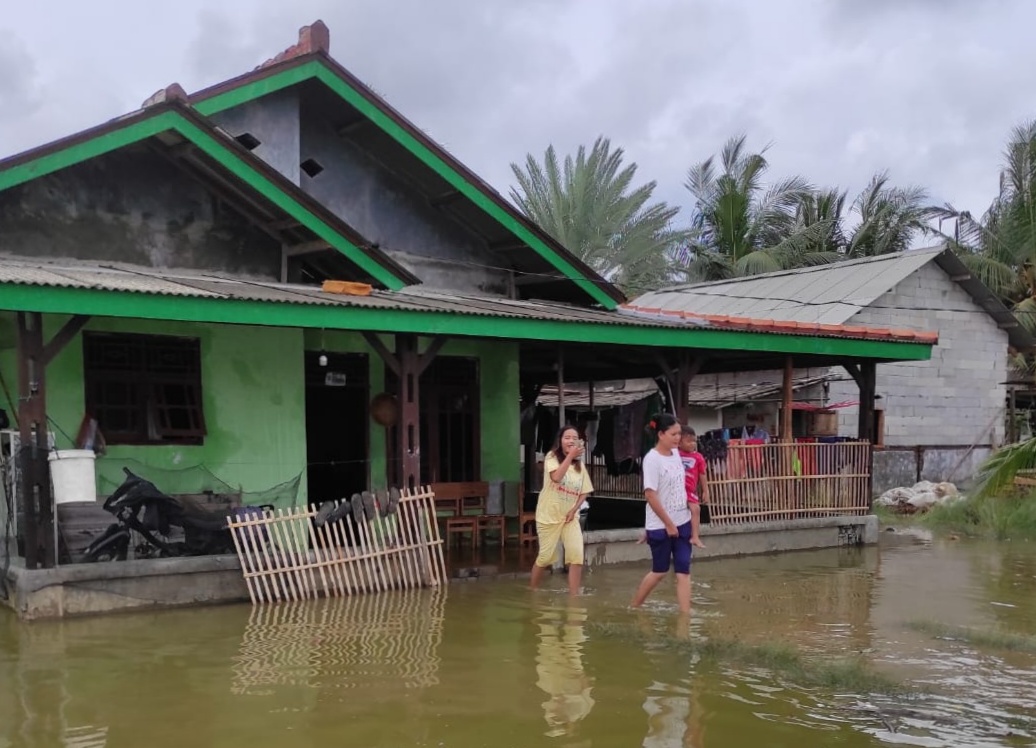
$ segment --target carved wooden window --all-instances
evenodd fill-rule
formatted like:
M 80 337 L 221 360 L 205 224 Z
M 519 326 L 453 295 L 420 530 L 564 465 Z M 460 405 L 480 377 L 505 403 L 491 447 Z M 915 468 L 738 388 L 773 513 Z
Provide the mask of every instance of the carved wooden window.
M 108 444 L 201 444 L 206 433 L 202 402 L 200 341 L 189 338 L 124 334 L 84 333 L 84 357 L 86 408 L 88 413 L 95 418 Z

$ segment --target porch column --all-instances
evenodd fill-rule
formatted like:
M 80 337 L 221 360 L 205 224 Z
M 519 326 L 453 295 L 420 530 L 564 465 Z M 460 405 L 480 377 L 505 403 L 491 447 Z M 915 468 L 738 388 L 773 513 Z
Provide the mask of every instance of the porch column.
M 701 360 L 696 360 L 688 353 L 684 353 L 680 358 L 673 384 L 673 393 L 675 414 L 680 424 L 685 425 L 689 423 L 690 416 L 689 387 L 701 364 Z
M 24 513 L 20 524 L 26 567 L 35 570 L 42 564 L 46 569 L 56 565 L 55 532 L 47 456 L 49 449 L 46 410 L 46 392 L 44 346 L 41 313 L 20 311 L 17 315 L 18 333 L 19 394 L 18 415 L 20 446 L 18 458 L 21 471 L 21 502 Z
M 859 408 L 858 433 L 858 438 L 869 442 L 873 444 L 875 435 L 874 430 L 874 422 L 876 387 L 876 364 L 872 362 L 862 362 L 859 367 L 859 380 L 858 378 L 860 404 Z
M 566 425 L 565 402 L 565 392 L 564 388 L 565 382 L 564 357 L 564 349 L 560 344 L 558 348 L 557 373 L 558 407 L 558 428 L 561 429 Z
M 404 488 L 416 488 L 420 480 L 421 455 L 420 450 L 420 361 L 418 350 L 418 338 L 413 335 L 396 335 L 396 356 L 399 366 L 400 401 L 399 452 L 402 461 L 401 480 Z
M 793 418 L 792 414 L 793 396 L 793 357 L 789 355 L 785 357 L 782 386 L 782 404 L 780 416 L 780 441 L 790 443 L 793 439 Z

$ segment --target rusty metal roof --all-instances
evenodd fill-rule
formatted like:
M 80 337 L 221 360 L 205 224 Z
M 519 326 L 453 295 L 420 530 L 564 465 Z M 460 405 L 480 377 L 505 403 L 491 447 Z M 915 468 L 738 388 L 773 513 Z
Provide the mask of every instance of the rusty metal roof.
M 703 316 L 667 313 L 624 306 L 614 311 L 582 307 L 561 302 L 534 300 L 519 300 L 480 294 L 438 290 L 421 286 L 411 286 L 399 291 L 374 290 L 366 297 L 323 292 L 319 286 L 286 284 L 266 280 L 211 275 L 193 270 L 161 270 L 128 265 L 81 263 L 69 260 L 35 261 L 9 257 L 0 259 L 0 284 L 88 289 L 117 292 L 275 303 L 334 306 L 338 305 L 413 311 L 648 327 L 683 327 L 817 337 L 831 337 L 894 342 L 933 343 L 935 334 L 894 331 L 856 326 L 775 325 L 770 321 L 732 318 L 714 319 Z

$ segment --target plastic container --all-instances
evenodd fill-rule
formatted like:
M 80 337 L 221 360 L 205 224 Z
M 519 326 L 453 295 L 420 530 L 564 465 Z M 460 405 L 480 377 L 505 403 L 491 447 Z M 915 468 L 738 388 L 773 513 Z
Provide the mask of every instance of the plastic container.
M 50 468 L 53 492 L 56 504 L 62 504 L 80 502 L 97 502 L 95 467 L 95 453 L 91 450 L 59 450 L 50 452 L 48 457 Z

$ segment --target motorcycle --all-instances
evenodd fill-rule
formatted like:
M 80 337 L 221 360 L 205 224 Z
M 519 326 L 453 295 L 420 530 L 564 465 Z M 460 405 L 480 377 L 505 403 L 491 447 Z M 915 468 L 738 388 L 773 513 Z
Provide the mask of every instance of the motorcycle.
M 226 522 L 229 516 L 247 516 L 274 508 L 270 505 L 238 507 L 230 510 L 208 511 L 184 503 L 162 492 L 151 482 L 123 468 L 126 477 L 122 484 L 104 502 L 104 509 L 115 516 L 116 521 L 84 550 L 84 561 L 89 562 L 124 560 L 128 558 L 133 533 L 137 533 L 143 541 L 134 549 L 136 558 L 212 555 L 234 553 L 233 541 Z M 175 535 L 182 535 L 182 539 L 171 539 Z

